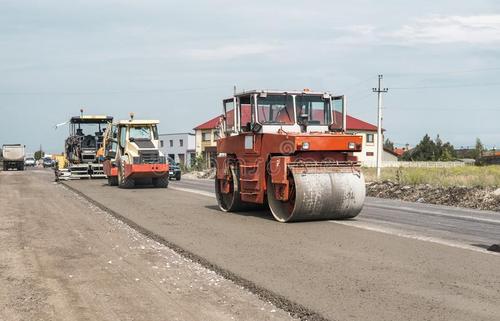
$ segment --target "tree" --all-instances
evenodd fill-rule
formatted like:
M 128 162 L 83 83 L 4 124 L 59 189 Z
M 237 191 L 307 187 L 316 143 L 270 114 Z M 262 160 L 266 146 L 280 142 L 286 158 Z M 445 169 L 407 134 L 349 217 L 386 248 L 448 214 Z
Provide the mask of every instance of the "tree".
M 438 134 L 436 138 L 436 142 L 433 141 L 427 133 L 415 148 L 410 151 L 404 153 L 402 159 L 408 161 L 450 161 L 456 158 L 456 153 L 453 146 L 449 142 L 443 143 L 443 142 Z
M 394 143 L 387 138 L 384 143 L 383 148 L 389 150 L 393 151 L 394 149 Z
M 476 160 L 482 157 L 482 155 L 485 149 L 480 139 L 478 138 L 476 138 L 476 142 L 474 151 L 473 154 L 475 160 L 476 158 Z
M 35 160 L 38 160 L 44 157 L 45 154 L 44 153 L 42 150 L 39 150 L 35 152 L 34 155 Z
M 418 161 L 430 161 L 434 160 L 436 151 L 436 146 L 434 142 L 427 133 L 425 135 L 416 147 L 409 152 L 406 152 L 403 156 L 403 160 Z
M 435 150 L 433 160 L 440 160 L 442 155 L 443 149 L 443 143 L 441 139 L 439 133 L 436 137 L 435 144 Z
M 444 144 L 443 144 L 441 148 L 440 154 L 439 161 L 451 161 L 456 159 L 457 157 L 456 151 L 455 150 L 453 146 L 448 142 Z

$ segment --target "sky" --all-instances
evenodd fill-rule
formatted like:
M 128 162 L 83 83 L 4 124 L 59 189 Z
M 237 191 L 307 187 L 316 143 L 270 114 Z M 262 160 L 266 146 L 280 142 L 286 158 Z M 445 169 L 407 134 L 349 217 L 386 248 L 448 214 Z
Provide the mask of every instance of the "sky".
M 23 143 L 33 152 L 41 145 L 46 152 L 62 152 L 68 127 L 53 128 L 83 110 L 87 114 L 108 114 L 125 120 L 132 111 L 137 119 L 160 119 L 160 133 L 185 132 L 222 112 L 222 100 L 232 94 L 234 85 L 240 90 L 259 89 L 300 90 L 304 88 L 348 95 L 348 114 L 374 124 L 377 120 L 377 98 L 371 89 L 377 85 L 377 74 L 384 74 L 383 86 L 390 89 L 383 99 L 383 125 L 387 137 L 398 145 L 415 145 L 425 133 L 452 143 L 457 148 L 474 145 L 478 136 L 487 147 L 500 147 L 500 2 L 492 0 L 397 1 L 393 0 L 235 1 L 218 0 L 204 1 L 132 1 L 86 0 L 58 1 L 0 0 L 0 143 Z

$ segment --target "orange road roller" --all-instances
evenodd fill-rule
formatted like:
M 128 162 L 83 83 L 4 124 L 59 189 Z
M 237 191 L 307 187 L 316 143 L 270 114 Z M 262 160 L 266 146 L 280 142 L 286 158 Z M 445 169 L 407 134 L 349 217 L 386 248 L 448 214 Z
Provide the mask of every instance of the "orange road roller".
M 279 91 L 253 90 L 239 93 L 223 101 L 224 112 L 219 125 L 220 138 L 217 142 L 217 150 L 215 188 L 217 201 L 220 209 L 228 212 L 243 211 L 268 205 L 275 219 L 281 222 L 354 218 L 362 209 L 365 197 L 365 183 L 359 162 L 354 154 L 362 150 L 362 136 L 346 133 L 346 96 L 335 96 L 327 92 L 297 91 Z

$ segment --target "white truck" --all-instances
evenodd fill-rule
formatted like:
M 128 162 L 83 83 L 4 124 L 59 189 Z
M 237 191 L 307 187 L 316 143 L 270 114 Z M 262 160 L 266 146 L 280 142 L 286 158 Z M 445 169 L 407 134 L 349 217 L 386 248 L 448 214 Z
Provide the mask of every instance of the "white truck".
M 3 170 L 6 171 L 10 169 L 24 170 L 25 146 L 20 144 L 5 144 L 2 146 L 3 164 Z

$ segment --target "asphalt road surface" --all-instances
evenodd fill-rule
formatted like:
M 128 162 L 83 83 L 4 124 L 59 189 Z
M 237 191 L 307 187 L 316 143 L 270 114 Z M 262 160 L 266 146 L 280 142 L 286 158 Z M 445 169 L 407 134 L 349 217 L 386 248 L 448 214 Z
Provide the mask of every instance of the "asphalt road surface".
M 264 289 L 332 320 L 498 320 L 500 313 L 500 255 L 483 249 L 500 236 L 500 218 L 498 214 L 373 199 L 368 199 L 366 208 L 356 220 L 336 222 L 327 221 L 285 224 L 275 222 L 269 212 L 226 213 L 219 211 L 212 193 L 211 181 L 188 181 L 172 182 L 168 189 L 141 188 L 126 190 L 106 186 L 103 180 L 89 181 L 69 181 L 67 185 L 150 233 L 229 272 L 256 285 L 255 292 Z
M 53 183 L 53 173 L 47 170 L 29 170 L 22 172 L 0 172 L 0 321 L 7 321 L 85 321 L 106 321 L 243 320 L 292 320 L 289 314 L 260 299 L 255 295 L 194 262 L 186 259 L 170 249 L 144 236 L 95 206 L 62 185 Z
M 367 197 L 364 208 L 356 220 L 335 222 L 337 224 L 344 224 L 391 234 L 396 234 L 400 236 L 426 240 L 469 249 L 482 251 L 489 246 L 500 242 L 500 213 L 494 212 L 418 203 L 395 200 Z M 172 182 L 171 188 L 176 189 L 205 192 L 214 194 L 214 180 L 202 180 L 184 179 L 184 180 Z

